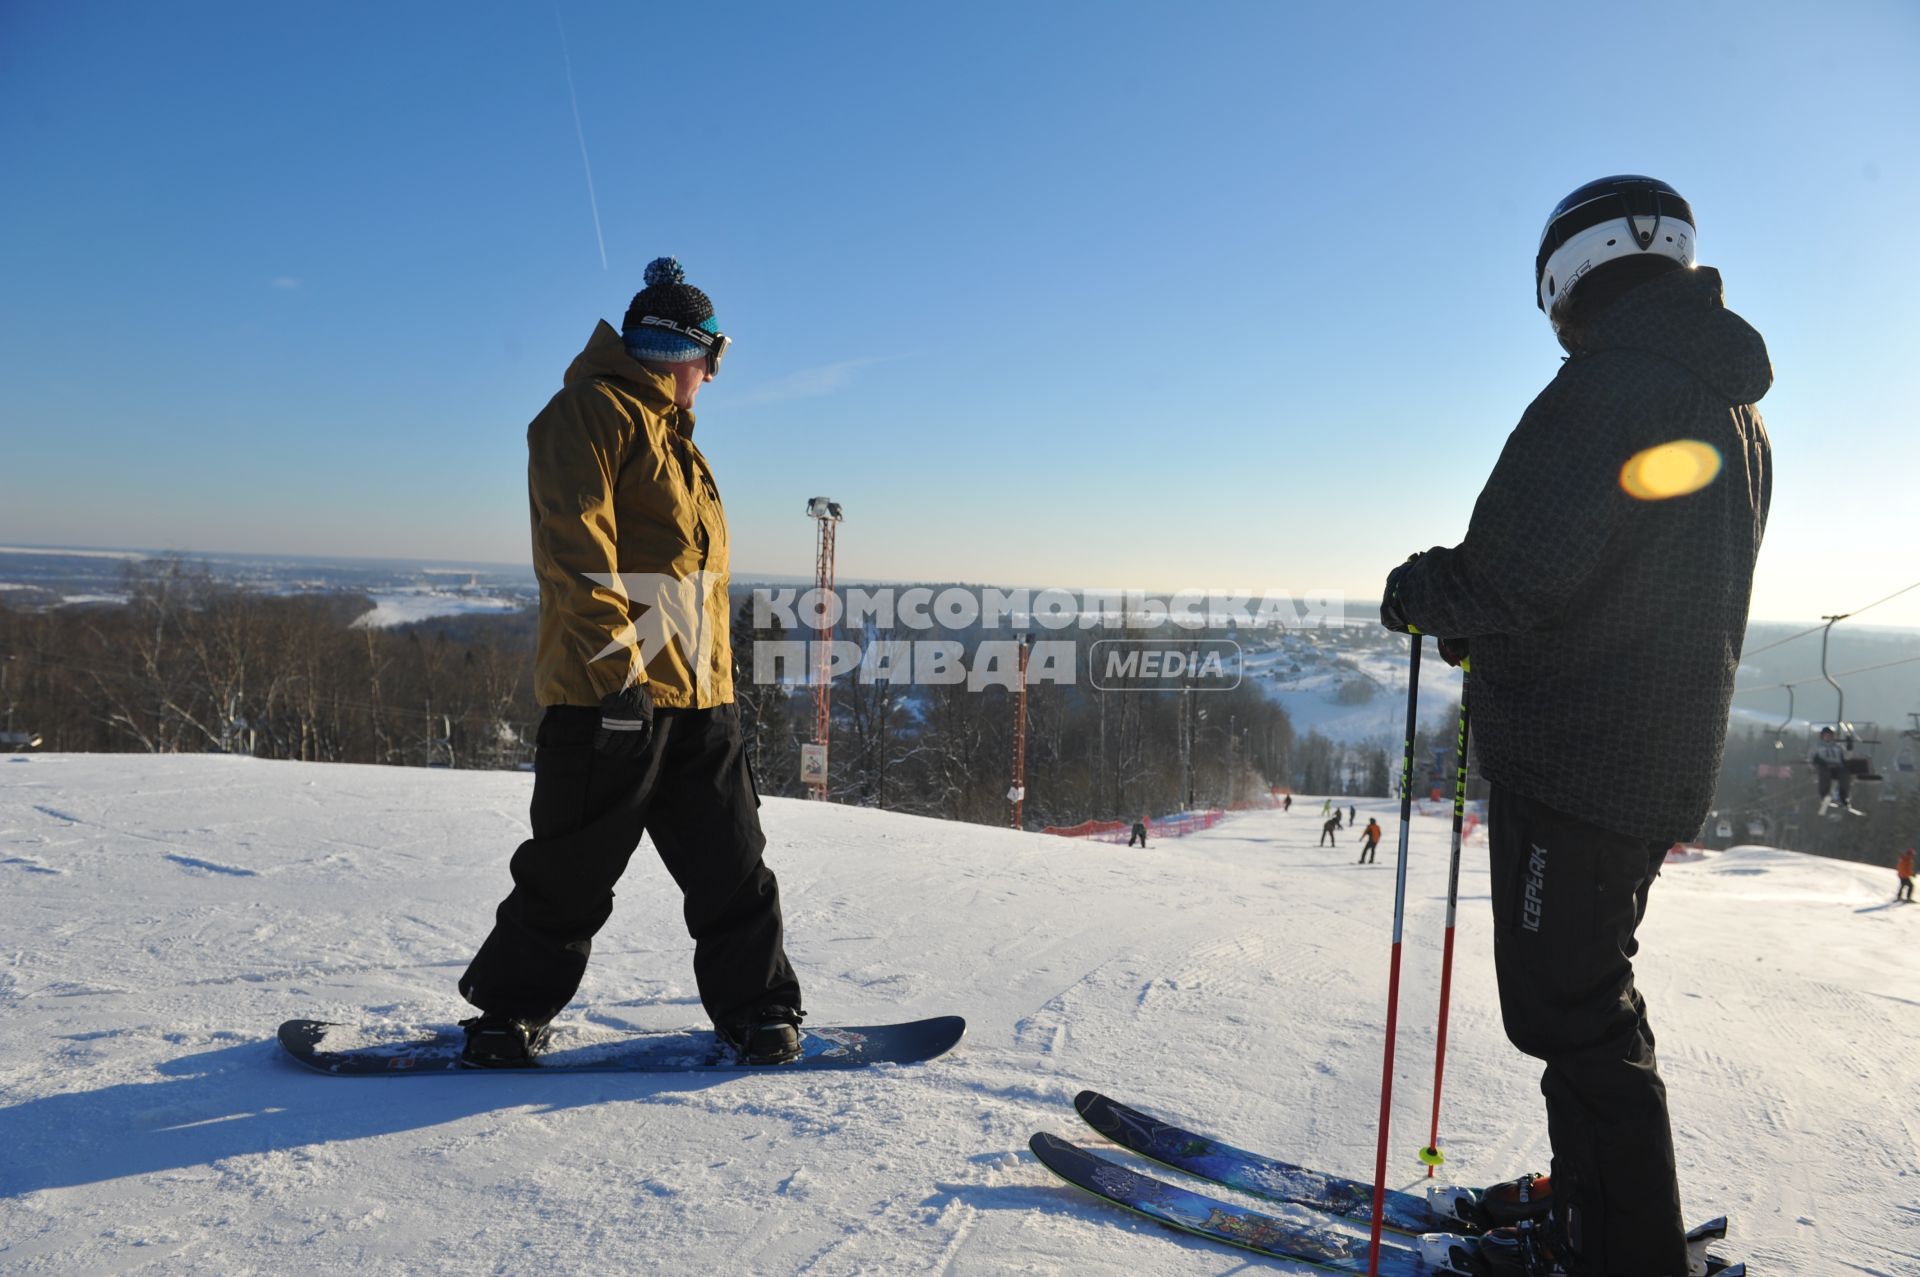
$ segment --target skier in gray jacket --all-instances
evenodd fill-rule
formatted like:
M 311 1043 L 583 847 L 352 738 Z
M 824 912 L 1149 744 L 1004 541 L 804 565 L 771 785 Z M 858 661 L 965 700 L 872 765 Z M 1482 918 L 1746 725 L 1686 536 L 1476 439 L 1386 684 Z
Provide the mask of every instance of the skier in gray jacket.
M 1668 847 L 1699 829 L 1716 784 L 1771 482 L 1770 446 L 1755 404 L 1772 382 L 1761 336 L 1723 305 L 1720 275 L 1694 265 L 1694 214 L 1673 187 L 1649 178 L 1619 176 L 1581 186 L 1552 213 L 1535 262 L 1536 297 L 1569 357 L 1508 438 L 1459 544 L 1421 553 L 1387 577 L 1382 624 L 1441 637 L 1441 655 L 1457 662 L 1470 644 L 1479 767 L 1492 785 L 1488 815 L 1497 974 L 1506 1031 L 1517 1048 L 1541 1060 L 1553 1159 L 1548 1221 L 1490 1234 L 1482 1250 L 1500 1272 L 1608 1277 L 1681 1277 L 1689 1271 L 1666 1099 L 1644 1001 L 1632 980 L 1636 930 Z
M 1846 748 L 1837 737 L 1833 727 L 1827 726 L 1821 728 L 1818 742 L 1810 753 L 1809 762 L 1816 772 L 1820 809 L 1823 813 L 1829 809 L 1829 792 L 1836 789 L 1838 805 L 1851 811 L 1850 793 L 1852 777 L 1847 765 Z

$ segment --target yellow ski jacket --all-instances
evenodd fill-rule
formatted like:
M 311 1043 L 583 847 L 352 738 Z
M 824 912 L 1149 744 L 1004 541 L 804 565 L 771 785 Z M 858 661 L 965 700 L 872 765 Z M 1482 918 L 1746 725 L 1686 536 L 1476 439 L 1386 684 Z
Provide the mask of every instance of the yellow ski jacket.
M 652 371 L 629 356 L 618 333 L 603 320 L 565 374 L 563 387 L 527 428 L 533 559 L 540 596 L 535 692 L 541 705 L 597 706 L 603 698 L 644 679 L 657 707 L 708 708 L 733 701 L 728 597 L 729 555 L 726 519 L 710 466 L 691 440 L 695 417 L 672 402 L 673 378 Z

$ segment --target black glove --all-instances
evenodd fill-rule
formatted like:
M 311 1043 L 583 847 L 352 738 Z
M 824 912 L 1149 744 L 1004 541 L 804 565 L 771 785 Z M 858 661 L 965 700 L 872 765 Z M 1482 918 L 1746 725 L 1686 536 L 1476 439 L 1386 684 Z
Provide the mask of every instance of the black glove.
M 1467 664 L 1469 657 L 1469 640 L 1465 638 L 1440 639 L 1437 644 L 1438 653 L 1450 667 L 1460 667 Z
M 1400 580 L 1409 567 L 1419 556 L 1419 552 L 1415 552 L 1403 563 L 1390 572 L 1384 588 L 1381 606 L 1381 624 L 1390 631 L 1410 633 L 1415 629 L 1400 610 L 1398 592 Z
M 612 758 L 631 759 L 639 757 L 645 749 L 651 734 L 653 704 L 647 684 L 639 683 L 603 698 L 601 702 L 601 722 L 594 741 L 595 749 Z

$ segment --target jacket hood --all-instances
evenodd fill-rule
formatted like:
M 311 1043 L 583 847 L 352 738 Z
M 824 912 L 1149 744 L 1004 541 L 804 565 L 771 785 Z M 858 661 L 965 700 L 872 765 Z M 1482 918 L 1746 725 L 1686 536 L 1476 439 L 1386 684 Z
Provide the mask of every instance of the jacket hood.
M 674 409 L 673 378 L 648 368 L 630 355 L 620 334 L 602 319 L 597 324 L 587 344 L 571 363 L 563 377 L 563 385 L 570 387 L 582 382 L 599 379 L 613 379 L 628 383 L 648 405 L 665 411 Z M 692 414 L 682 413 L 689 421 Z
M 1758 403 L 1774 380 L 1763 338 L 1750 324 L 1724 306 L 1722 279 L 1716 269 L 1703 267 L 1669 272 L 1625 293 L 1595 320 L 1580 342 L 1579 354 L 1589 355 L 1612 349 L 1639 350 L 1676 362 L 1724 396 L 1729 405 Z

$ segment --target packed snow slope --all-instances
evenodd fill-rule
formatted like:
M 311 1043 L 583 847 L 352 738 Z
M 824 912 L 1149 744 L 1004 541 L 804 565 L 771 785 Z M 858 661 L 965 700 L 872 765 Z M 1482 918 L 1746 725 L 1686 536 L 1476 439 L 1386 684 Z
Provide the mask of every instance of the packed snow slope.
M 1362 801 L 1389 829 L 1380 867 L 1356 867 L 1352 835 L 1319 849 L 1317 798 L 1142 851 L 802 802 L 770 801 L 763 810 L 810 1014 L 823 1024 L 963 1013 L 972 1026 L 960 1049 L 934 1063 L 855 1075 L 767 1071 L 739 1075 L 323 1077 L 289 1063 L 272 1042 L 279 1021 L 304 1016 L 446 1024 L 464 1013 L 452 988 L 506 883 L 506 857 L 523 834 L 531 777 L 189 757 L 39 756 L 0 765 L 0 1273 L 296 1273 L 1215 1274 L 1292 1270 L 1158 1229 L 1057 1183 L 1024 1148 L 1035 1129 L 1099 1143 L 1072 1115 L 1071 1096 L 1087 1086 L 1238 1142 L 1365 1178 L 1372 1170 L 1394 879 L 1391 804 Z M 1892 905 L 1892 871 L 1746 848 L 1670 867 L 1655 892 L 1640 961 L 1671 1092 L 1688 1214 L 1732 1216 L 1734 1249 L 1763 1274 L 1919 1274 L 1920 907 Z M 1474 1183 L 1544 1166 L 1548 1155 L 1535 1066 L 1505 1044 L 1493 1001 L 1483 850 L 1467 851 L 1442 1135 L 1454 1175 Z M 675 891 L 643 848 L 566 1023 L 579 1033 L 700 1021 Z M 1428 817 L 1414 828 L 1391 1179 L 1416 1186 L 1429 1112 L 1448 825 Z

